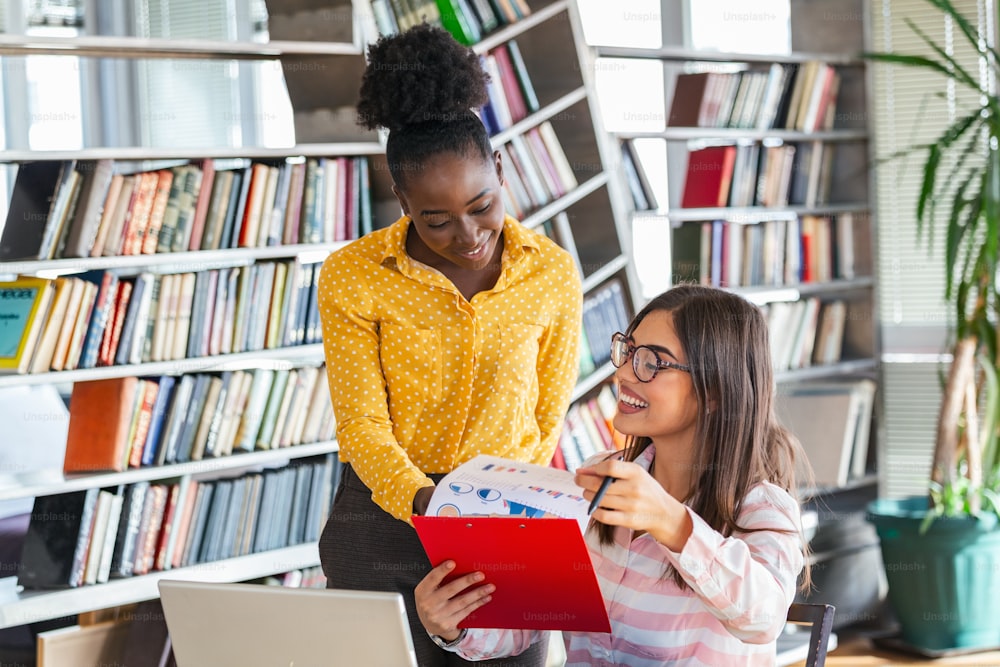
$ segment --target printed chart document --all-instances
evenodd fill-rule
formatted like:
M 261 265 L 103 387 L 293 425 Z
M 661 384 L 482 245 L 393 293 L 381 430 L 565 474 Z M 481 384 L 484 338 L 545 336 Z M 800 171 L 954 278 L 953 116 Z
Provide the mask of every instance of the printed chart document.
M 496 588 L 491 601 L 468 616 L 460 627 L 481 628 L 513 628 L 610 632 L 609 619 L 583 535 L 588 522 L 588 503 L 568 471 L 481 455 L 458 467 L 437 485 L 426 515 L 413 517 L 414 526 L 433 566 L 450 559 L 458 563 L 453 576 L 481 570 Z

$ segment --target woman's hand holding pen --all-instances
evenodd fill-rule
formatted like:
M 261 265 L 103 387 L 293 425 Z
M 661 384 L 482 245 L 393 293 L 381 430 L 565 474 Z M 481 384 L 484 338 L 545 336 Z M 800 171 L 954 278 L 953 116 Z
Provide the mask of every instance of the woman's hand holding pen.
M 608 485 L 603 496 L 592 513 L 593 517 L 605 524 L 625 527 L 635 531 L 647 532 L 656 540 L 673 551 L 681 552 L 693 528 L 691 519 L 684 505 L 670 494 L 640 465 L 615 459 L 608 459 L 589 467 L 576 469 L 575 483 L 585 489 L 584 498 L 592 500 L 606 477 L 614 478 L 614 482 Z
M 493 584 L 481 585 L 462 593 L 468 588 L 482 582 L 485 577 L 480 571 L 466 574 L 444 584 L 445 579 L 455 567 L 454 561 L 447 560 L 440 564 L 429 572 L 414 589 L 417 612 L 424 627 L 429 633 L 439 636 L 448 641 L 452 641 L 459 636 L 460 631 L 457 625 L 471 613 L 491 600 L 491 593 L 496 589 Z

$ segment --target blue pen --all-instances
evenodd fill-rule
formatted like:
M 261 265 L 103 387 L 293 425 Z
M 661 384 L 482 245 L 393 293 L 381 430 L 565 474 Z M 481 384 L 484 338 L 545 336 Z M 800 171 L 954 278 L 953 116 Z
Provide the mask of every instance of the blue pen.
M 588 508 L 588 515 L 590 514 L 598 507 L 599 503 L 605 494 L 611 483 L 613 483 L 617 478 L 609 476 L 606 476 L 603 480 Z

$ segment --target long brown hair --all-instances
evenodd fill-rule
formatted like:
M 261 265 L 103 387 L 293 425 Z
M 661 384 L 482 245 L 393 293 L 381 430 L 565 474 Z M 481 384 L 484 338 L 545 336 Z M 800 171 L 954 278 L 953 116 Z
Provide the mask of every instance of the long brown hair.
M 744 499 L 752 488 L 761 482 L 768 481 L 797 496 L 797 481 L 795 473 L 796 462 L 804 455 L 796 438 L 777 421 L 773 406 L 775 389 L 767 325 L 761 310 L 743 298 L 721 289 L 686 284 L 675 287 L 650 300 L 633 319 L 625 333 L 630 336 L 650 312 L 667 311 L 672 315 L 673 325 L 687 360 L 700 414 L 696 429 L 696 460 L 691 463 L 696 471 L 688 498 L 681 499 L 710 526 L 724 535 L 748 531 L 737 523 Z M 649 437 L 628 436 L 623 460 L 634 462 L 651 443 Z M 601 544 L 613 543 L 614 527 L 594 521 Z M 668 567 L 668 573 L 681 588 L 688 586 L 677 571 Z M 809 588 L 810 574 L 807 558 L 801 588 Z M 803 553 L 808 554 L 808 547 L 803 541 Z

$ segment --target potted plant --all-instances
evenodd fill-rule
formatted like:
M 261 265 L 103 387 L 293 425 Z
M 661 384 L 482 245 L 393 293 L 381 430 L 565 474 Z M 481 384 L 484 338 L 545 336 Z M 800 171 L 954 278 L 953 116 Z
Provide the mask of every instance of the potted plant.
M 879 534 L 889 587 L 889 602 L 900 621 L 902 641 L 929 651 L 1000 646 L 1000 527 L 1000 452 L 998 448 L 998 311 L 997 272 L 1000 241 L 1000 99 L 994 89 L 1000 78 L 1000 56 L 949 0 L 926 0 L 954 24 L 957 39 L 967 40 L 985 66 L 970 72 L 909 20 L 907 25 L 927 44 L 932 56 L 872 52 L 864 56 L 875 61 L 925 70 L 940 79 L 942 92 L 946 81 L 975 91 L 980 104 L 952 122 L 933 142 L 904 152 L 923 155 L 923 180 L 915 211 L 919 235 L 923 240 L 944 234 L 946 279 L 943 295 L 955 317 L 949 324 L 948 345 L 952 358 L 945 374 L 928 495 L 900 500 L 878 499 L 869 506 L 868 517 Z

